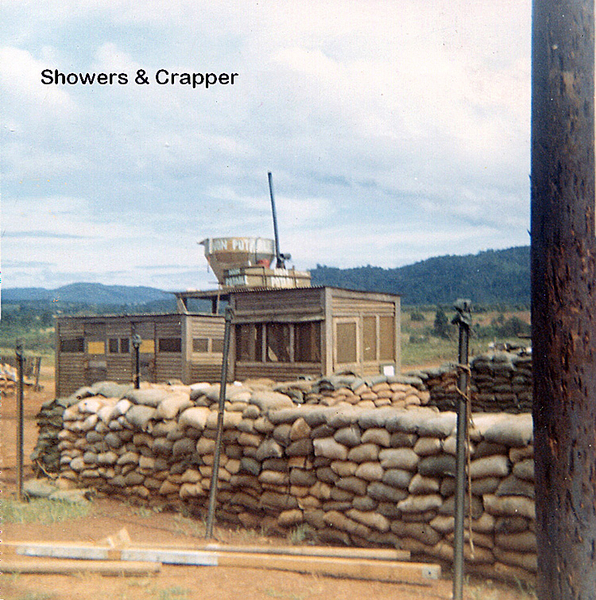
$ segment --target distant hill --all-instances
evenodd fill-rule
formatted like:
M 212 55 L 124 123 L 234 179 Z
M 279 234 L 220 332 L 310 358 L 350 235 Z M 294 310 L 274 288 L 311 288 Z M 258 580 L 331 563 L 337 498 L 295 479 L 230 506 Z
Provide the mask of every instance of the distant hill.
M 431 258 L 414 264 L 392 269 L 369 266 L 345 269 L 317 265 L 311 272 L 313 284 L 334 286 L 362 290 L 400 294 L 404 305 L 423 305 L 452 304 L 457 298 L 470 298 L 474 304 L 490 304 L 527 305 L 530 301 L 530 247 L 515 247 L 503 250 L 490 250 L 471 255 L 456 256 L 452 255 Z
M 76 283 L 49 290 L 42 288 L 10 288 L 2 290 L 2 302 L 14 302 L 47 301 L 62 303 L 73 303 L 103 305 L 137 305 L 172 299 L 172 294 L 155 288 L 140 286 L 129 286 L 107 285 L 96 283 Z
M 470 298 L 474 304 L 489 304 L 528 305 L 530 301 L 530 247 L 516 247 L 503 250 L 490 250 L 471 255 L 450 255 L 432 258 L 399 268 L 387 269 L 371 266 L 343 269 L 319 265 L 311 271 L 313 285 L 325 285 L 361 290 L 400 294 L 404 305 L 450 305 L 458 298 Z M 165 312 L 175 310 L 175 299 L 171 293 L 150 287 L 105 285 L 96 283 L 75 283 L 51 290 L 40 288 L 16 288 L 2 289 L 2 304 L 24 303 L 56 308 L 62 308 L 66 305 L 75 305 L 79 309 L 86 305 L 93 305 L 98 312 L 141 310 L 145 312 Z

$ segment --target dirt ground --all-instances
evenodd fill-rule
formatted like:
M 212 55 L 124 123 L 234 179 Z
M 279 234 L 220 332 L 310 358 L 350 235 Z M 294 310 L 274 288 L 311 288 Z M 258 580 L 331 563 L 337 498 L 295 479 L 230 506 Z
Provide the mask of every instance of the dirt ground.
M 447 599 L 451 597 L 452 584 L 449 572 L 443 569 L 443 577 L 429 586 L 424 586 L 352 580 L 261 569 L 213 567 L 175 566 L 164 565 L 158 575 L 127 577 L 109 577 L 96 574 L 48 575 L 0 574 L 0 600 L 78 600 L 88 597 L 117 600 L 185 600 L 198 599 L 221 600 L 270 600 L 339 600 L 370 597 L 379 600 Z M 134 543 L 204 544 L 205 527 L 203 523 L 178 514 L 154 511 L 108 499 L 95 499 L 87 517 L 66 520 L 51 525 L 2 523 L 1 541 L 75 541 L 96 542 L 125 528 Z M 0 498 L 13 500 L 16 496 L 16 405 L 14 391 L 2 396 L 0 419 Z M 45 367 L 42 378 L 43 390 L 37 393 L 30 388 L 25 390 L 24 460 L 24 480 L 34 477 L 30 457 L 37 438 L 35 416 L 44 400 L 53 398 L 54 389 L 51 369 Z M 533 597 L 516 587 L 478 578 L 467 578 L 464 597 L 469 599 L 508 600 Z M 241 545 L 278 545 L 290 543 L 285 539 L 266 537 L 251 531 L 216 526 L 214 533 L 218 542 Z

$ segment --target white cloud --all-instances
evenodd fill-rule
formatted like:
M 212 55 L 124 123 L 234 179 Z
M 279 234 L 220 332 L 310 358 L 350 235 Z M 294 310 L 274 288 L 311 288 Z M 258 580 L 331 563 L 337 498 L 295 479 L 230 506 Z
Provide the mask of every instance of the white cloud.
M 5 1 L 4 45 L 0 50 L 0 83 L 3 99 L 4 251 L 21 267 L 7 267 L 8 282 L 30 281 L 34 272 L 46 282 L 79 278 L 82 272 L 108 283 L 180 282 L 180 287 L 210 282 L 197 240 L 224 235 L 273 235 L 266 172 L 273 171 L 282 245 L 293 254 L 297 268 L 318 263 L 351 266 L 366 263 L 391 266 L 437 254 L 465 252 L 527 243 L 529 203 L 529 79 L 530 1 L 494 0 L 478 3 L 441 0 L 278 2 L 239 3 L 151 0 L 142 4 L 131 0 L 44 1 L 28 5 Z M 181 86 L 135 85 L 134 74 L 139 70 L 239 72 L 236 85 L 206 90 Z M 130 84 L 108 86 L 43 86 L 38 75 L 45 67 L 78 71 L 128 72 Z M 44 261 L 49 255 L 54 267 L 22 266 Z

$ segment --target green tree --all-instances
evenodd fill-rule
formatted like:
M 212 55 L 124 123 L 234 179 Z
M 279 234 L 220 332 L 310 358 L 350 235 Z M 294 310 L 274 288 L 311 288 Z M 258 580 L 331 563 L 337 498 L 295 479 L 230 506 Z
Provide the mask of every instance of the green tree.
M 445 339 L 449 338 L 449 321 L 445 313 L 440 306 L 439 308 L 438 306 L 435 316 L 432 333 L 436 336 Z

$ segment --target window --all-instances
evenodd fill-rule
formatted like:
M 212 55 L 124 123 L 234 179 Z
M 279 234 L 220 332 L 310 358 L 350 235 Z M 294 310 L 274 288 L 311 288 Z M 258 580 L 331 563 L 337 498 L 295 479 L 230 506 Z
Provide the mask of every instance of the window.
M 80 337 L 81 338 L 61 339 L 60 342 L 60 351 L 66 353 L 80 353 L 84 352 L 84 338 Z
M 291 340 L 290 325 L 285 323 L 270 323 L 266 325 L 267 331 L 267 362 L 282 362 L 286 363 L 291 361 L 291 356 L 290 352 L 291 346 Z
M 181 352 L 181 338 L 160 338 L 158 342 L 158 352 L 168 352 L 177 353 Z
M 294 325 L 294 362 L 320 362 L 321 356 L 320 330 L 321 332 L 320 322 L 310 322 L 306 323 L 298 323 Z
M 305 323 L 273 323 L 241 324 L 236 325 L 236 359 L 240 362 L 262 362 L 262 361 L 282 363 L 321 362 L 321 322 L 307 322 Z M 212 352 L 223 352 L 223 339 L 212 339 Z
M 262 362 L 263 325 L 259 324 L 240 324 L 236 326 L 236 344 L 237 360 L 241 362 Z
M 202 353 L 207 353 L 208 349 L 209 339 L 207 338 L 193 338 L 193 352 Z
M 212 344 L 211 351 L 213 353 L 223 353 L 224 342 L 223 338 L 216 338 L 211 340 L 211 346 Z
M 111 354 L 119 354 L 117 353 L 128 354 L 130 351 L 130 341 L 128 337 L 124 338 L 108 338 L 108 352 Z
M 357 326 L 356 322 L 338 322 L 336 325 L 336 340 L 337 362 L 340 363 L 353 363 L 357 362 Z

